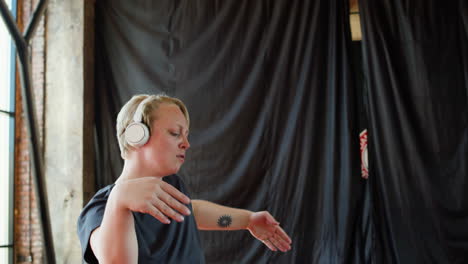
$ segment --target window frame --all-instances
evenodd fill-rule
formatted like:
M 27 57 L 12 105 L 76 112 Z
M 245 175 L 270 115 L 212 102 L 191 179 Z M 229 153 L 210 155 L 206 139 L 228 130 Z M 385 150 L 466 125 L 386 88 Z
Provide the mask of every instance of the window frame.
M 15 192 L 14 183 L 15 179 L 14 175 L 15 171 L 15 148 L 16 150 L 15 138 L 16 126 L 15 128 L 16 116 L 15 105 L 16 91 L 16 47 L 13 39 L 10 35 L 10 67 L 9 71 L 10 85 L 6 88 L 10 90 L 10 101 L 8 107 L 10 109 L 0 109 L 0 115 L 6 116 L 9 120 L 8 125 L 9 141 L 8 158 L 9 168 L 8 175 L 9 179 L 8 194 L 8 229 L 9 230 L 8 237 L 8 243 L 0 245 L 0 250 L 7 250 L 8 254 L 8 263 L 14 263 L 14 254 L 15 250 L 14 235 L 15 232 L 14 227 L 14 202 Z M 17 0 L 10 0 L 11 6 L 10 12 L 15 20 L 17 16 Z

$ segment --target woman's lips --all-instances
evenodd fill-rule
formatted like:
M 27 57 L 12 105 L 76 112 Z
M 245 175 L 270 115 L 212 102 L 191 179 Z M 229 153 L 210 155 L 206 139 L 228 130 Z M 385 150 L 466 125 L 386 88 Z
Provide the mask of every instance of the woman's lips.
M 181 154 L 182 155 L 177 155 L 176 157 L 183 162 L 184 162 L 185 158 L 185 155 Z

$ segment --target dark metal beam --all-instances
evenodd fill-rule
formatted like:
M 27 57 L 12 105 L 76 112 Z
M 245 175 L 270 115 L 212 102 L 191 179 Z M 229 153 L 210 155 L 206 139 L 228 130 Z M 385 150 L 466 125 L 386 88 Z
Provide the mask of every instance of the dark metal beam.
M 1 110 L 0 111 L 1 114 L 5 114 L 10 116 L 14 116 L 14 113 L 12 112 Z
M 43 13 L 45 12 L 46 7 L 48 3 L 48 0 L 40 0 L 35 9 L 32 15 L 32 17 L 28 25 L 27 25 L 26 29 L 24 33 L 24 37 L 26 42 L 29 43 L 35 31 Z
M 10 34 L 14 41 L 17 48 L 24 48 L 28 45 L 27 44 L 21 33 L 18 28 L 14 19 L 9 9 L 4 0 L 0 0 L 0 13 L 7 28 Z
M 0 13 L 13 39 L 17 49 L 18 57 L 20 64 L 20 75 L 22 96 L 23 96 L 22 104 L 30 139 L 30 151 L 32 170 L 35 180 L 36 192 L 38 196 L 38 209 L 42 227 L 44 242 L 44 247 L 47 263 L 52 264 L 56 263 L 49 211 L 45 180 L 43 166 L 43 160 L 42 153 L 39 149 L 39 141 L 38 124 L 35 112 L 31 79 L 28 47 L 28 43 L 25 38 L 21 35 L 10 11 L 4 0 L 0 0 Z M 38 4 L 38 8 L 42 7 L 42 11 L 35 10 L 27 31 L 29 39 L 33 33 L 38 21 L 44 10 L 44 4 Z
M 0 248 L 12 248 L 13 246 L 13 244 L 9 244 L 5 245 L 0 245 Z
M 48 264 L 55 264 L 55 259 L 53 239 L 48 205 L 48 201 L 46 187 L 46 183 L 44 175 L 43 162 L 42 154 L 39 149 L 39 142 L 40 142 L 34 104 L 32 93 L 32 87 L 30 77 L 30 69 L 29 56 L 27 51 L 21 51 L 18 48 L 18 54 L 20 65 L 20 73 L 21 87 L 23 98 L 23 110 L 26 114 L 24 116 L 28 126 L 30 145 L 31 161 L 32 169 L 35 181 L 36 192 L 38 195 L 38 204 L 44 239 L 44 248 L 47 258 Z

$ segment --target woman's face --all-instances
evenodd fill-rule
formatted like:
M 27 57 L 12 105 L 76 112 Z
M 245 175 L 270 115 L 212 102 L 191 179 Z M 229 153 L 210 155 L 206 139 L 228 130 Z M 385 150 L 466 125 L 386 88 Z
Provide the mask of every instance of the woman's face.
M 157 174 L 156 176 L 165 176 L 177 173 L 184 162 L 187 149 L 191 146 L 188 141 L 188 122 L 180 109 L 177 105 L 168 103 L 162 103 L 156 111 L 156 118 L 152 125 L 152 130 L 150 138 L 147 144 L 144 145 L 143 158 L 147 161 L 146 164 L 149 164 L 151 171 Z

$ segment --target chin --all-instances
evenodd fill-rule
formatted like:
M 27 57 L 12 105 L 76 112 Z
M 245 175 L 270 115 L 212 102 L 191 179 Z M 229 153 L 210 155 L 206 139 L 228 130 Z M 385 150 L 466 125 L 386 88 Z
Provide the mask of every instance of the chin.
M 168 175 L 172 175 L 178 173 L 178 172 L 180 168 L 179 166 L 179 168 L 175 168 L 168 170 L 166 174 Z

